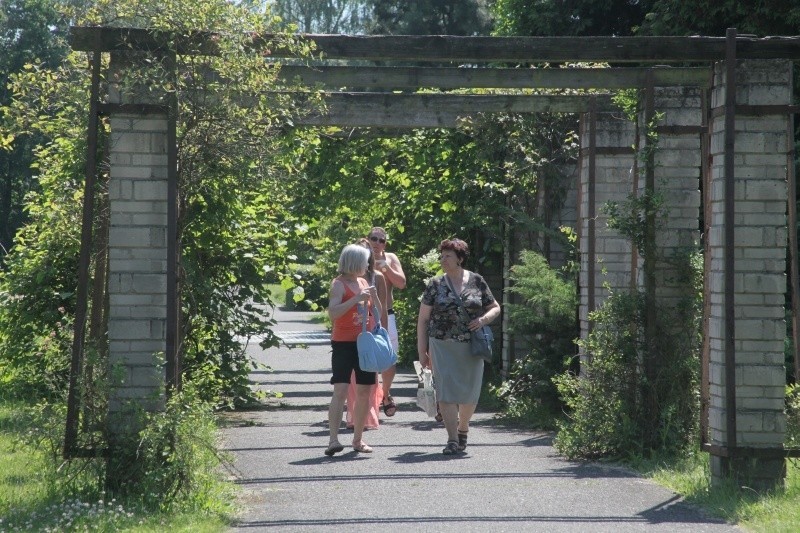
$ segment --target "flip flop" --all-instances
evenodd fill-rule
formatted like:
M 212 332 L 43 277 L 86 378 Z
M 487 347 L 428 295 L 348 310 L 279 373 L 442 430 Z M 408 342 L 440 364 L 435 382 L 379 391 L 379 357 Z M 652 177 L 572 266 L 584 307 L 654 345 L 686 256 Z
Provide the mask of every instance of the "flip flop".
M 344 450 L 344 446 L 342 444 L 338 443 L 333 443 L 335 444 L 330 444 L 326 450 L 325 449 L 324 454 L 327 456 L 332 456 L 335 454 Z
M 384 413 L 387 417 L 391 417 L 395 415 L 397 410 L 397 406 L 392 396 L 388 396 L 387 399 L 388 401 L 384 402 L 383 399 L 381 403 Z

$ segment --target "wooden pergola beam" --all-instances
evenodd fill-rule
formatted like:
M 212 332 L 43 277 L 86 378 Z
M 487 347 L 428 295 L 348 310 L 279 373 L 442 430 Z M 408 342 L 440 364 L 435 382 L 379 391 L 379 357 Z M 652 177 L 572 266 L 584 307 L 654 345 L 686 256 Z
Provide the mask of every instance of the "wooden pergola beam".
M 712 71 L 707 67 L 684 68 L 659 67 L 645 68 L 484 68 L 430 67 L 314 66 L 281 65 L 279 76 L 288 82 L 295 81 L 312 87 L 319 84 L 326 88 L 378 88 L 393 90 L 425 87 L 443 89 L 466 88 L 535 88 L 552 89 L 558 88 L 589 89 L 595 88 L 614 89 L 645 87 L 647 72 L 652 71 L 655 87 L 693 87 L 710 88 L 712 79 Z
M 725 59 L 725 37 L 473 37 L 451 36 L 364 36 L 300 34 L 300 38 L 312 39 L 325 59 L 354 59 L 380 61 L 455 62 L 463 63 L 500 62 L 522 63 L 587 61 L 592 62 L 634 62 L 638 63 L 707 62 Z M 196 32 L 180 35 L 146 29 L 103 27 L 73 27 L 70 31 L 70 44 L 74 50 L 90 51 L 139 50 L 156 52 L 171 49 L 180 54 L 216 54 L 218 36 L 209 32 Z M 777 37 L 769 38 L 737 37 L 736 42 L 738 59 L 770 59 L 779 58 L 800 60 L 800 37 Z M 287 57 L 292 53 L 275 47 L 273 34 L 253 37 L 252 46 L 275 57 Z
M 588 111 L 590 103 L 586 95 L 473 95 L 427 94 L 365 93 L 328 93 L 326 97 L 327 113 L 304 116 L 295 120 L 295 124 L 309 126 L 333 125 L 347 127 L 408 128 L 451 128 L 456 126 L 460 118 L 481 113 L 579 113 Z M 597 110 L 604 112 L 619 111 L 608 95 L 597 95 Z

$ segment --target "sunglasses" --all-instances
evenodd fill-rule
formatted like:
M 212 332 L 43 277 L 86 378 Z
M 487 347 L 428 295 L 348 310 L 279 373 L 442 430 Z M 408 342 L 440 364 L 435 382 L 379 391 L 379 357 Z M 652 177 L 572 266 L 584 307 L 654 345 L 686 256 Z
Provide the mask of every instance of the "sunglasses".
M 370 236 L 369 239 L 370 241 L 379 243 L 384 244 L 386 243 L 386 239 L 377 237 L 375 236 Z

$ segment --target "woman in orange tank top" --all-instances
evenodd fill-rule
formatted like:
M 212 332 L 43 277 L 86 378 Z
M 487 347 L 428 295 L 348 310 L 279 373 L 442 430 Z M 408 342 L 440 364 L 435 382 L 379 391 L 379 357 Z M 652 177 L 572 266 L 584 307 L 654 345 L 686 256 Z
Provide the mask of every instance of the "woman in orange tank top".
M 362 315 L 359 307 L 365 304 L 370 311 L 374 304 L 378 309 L 378 314 L 382 313 L 381 305 L 374 286 L 370 287 L 367 281 L 362 278 L 366 270 L 370 251 L 360 246 L 352 244 L 344 247 L 340 255 L 338 265 L 339 275 L 332 280 L 329 299 L 328 313 L 333 325 L 331 338 L 332 350 L 332 372 L 331 383 L 334 388 L 328 414 L 330 440 L 324 454 L 331 456 L 343 450 L 343 446 L 338 439 L 339 428 L 342 421 L 344 405 L 351 374 L 355 372 L 356 390 L 356 398 L 353 417 L 354 421 L 352 446 L 355 451 L 365 453 L 372 452 L 372 448 L 363 441 L 364 424 L 368 407 L 368 399 L 371 386 L 376 384 L 376 374 L 372 372 L 364 372 L 359 368 L 356 340 L 362 329 Z M 374 329 L 375 319 L 369 311 L 367 329 Z
M 355 242 L 369 251 L 368 266 L 363 278 L 367 280 L 368 284 L 375 286 L 382 311 L 381 318 L 381 325 L 387 329 L 387 310 L 386 299 L 387 291 L 384 276 L 375 269 L 374 255 L 368 239 L 362 238 Z M 371 387 L 368 399 L 368 407 L 364 426 L 365 430 L 379 428 L 381 405 L 383 398 L 383 389 L 380 383 L 380 374 L 377 384 Z M 346 424 L 351 430 L 354 426 L 353 415 L 356 393 L 355 373 L 353 372 L 348 390 L 346 404 Z

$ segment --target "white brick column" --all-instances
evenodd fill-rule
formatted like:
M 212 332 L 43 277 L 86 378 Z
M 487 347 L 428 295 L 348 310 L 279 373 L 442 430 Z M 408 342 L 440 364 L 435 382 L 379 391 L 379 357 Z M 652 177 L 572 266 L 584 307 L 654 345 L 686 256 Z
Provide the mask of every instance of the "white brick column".
M 785 431 L 784 398 L 785 375 L 783 346 L 786 330 L 784 317 L 785 263 L 787 236 L 786 207 L 787 201 L 786 156 L 791 140 L 787 134 L 787 113 L 778 111 L 762 116 L 738 113 L 735 119 L 735 204 L 734 331 L 736 426 L 735 443 L 738 447 L 781 449 Z M 725 125 L 724 115 L 718 114 L 712 122 L 711 155 L 712 159 L 710 200 L 711 204 L 710 249 L 710 360 L 710 387 L 709 444 L 727 447 L 735 441 L 727 432 L 726 341 L 725 301 L 725 171 L 724 167 Z M 790 62 L 777 60 L 739 61 L 736 68 L 736 106 L 788 105 L 792 100 L 792 74 Z M 753 487 L 768 487 L 782 482 L 785 475 L 784 459 L 711 456 L 712 481 L 718 482 L 729 475 L 745 480 Z M 723 108 L 728 87 L 725 62 L 716 64 L 712 108 Z
M 166 316 L 167 258 L 166 236 L 167 220 L 167 117 L 160 115 L 115 115 L 111 120 L 110 160 L 111 168 L 109 187 L 110 219 L 109 252 L 110 256 L 109 283 L 110 304 L 109 327 L 111 382 L 110 413 L 124 416 L 135 406 L 153 412 L 163 408 L 165 384 L 164 355 L 166 346 L 165 328 Z
M 634 178 L 632 174 L 635 158 L 632 148 L 635 134 L 635 125 L 621 114 L 602 113 L 597 115 L 594 163 L 595 171 L 594 176 L 590 177 L 591 138 L 588 116 L 584 117 L 581 132 L 581 149 L 579 193 L 580 269 L 580 292 L 579 313 L 581 338 L 586 338 L 590 329 L 588 315 L 590 310 L 589 281 L 592 268 L 594 280 L 594 307 L 598 308 L 609 295 L 606 285 L 612 289 L 629 290 L 631 283 L 631 244 L 629 240 L 607 226 L 608 216 L 600 210 L 607 201 L 623 202 L 633 192 Z M 592 177 L 594 181 L 595 196 L 594 200 L 595 248 L 594 262 L 589 256 L 590 224 L 591 212 L 589 188 Z
M 656 88 L 653 108 L 664 116 L 657 124 L 658 145 L 654 155 L 654 191 L 662 195 L 664 216 L 657 218 L 655 232 L 656 263 L 655 268 L 655 295 L 658 309 L 675 309 L 682 300 L 693 297 L 691 287 L 687 285 L 683 269 L 689 267 L 678 259 L 682 253 L 699 245 L 700 232 L 699 227 L 701 200 L 700 196 L 701 154 L 700 128 L 702 121 L 700 89 L 686 88 Z M 645 191 L 644 172 L 640 172 L 639 194 L 643 195 Z M 643 276 L 640 268 L 638 284 L 643 289 Z M 640 139 L 641 146 L 645 146 L 645 139 Z

